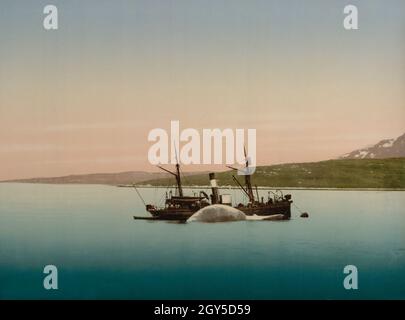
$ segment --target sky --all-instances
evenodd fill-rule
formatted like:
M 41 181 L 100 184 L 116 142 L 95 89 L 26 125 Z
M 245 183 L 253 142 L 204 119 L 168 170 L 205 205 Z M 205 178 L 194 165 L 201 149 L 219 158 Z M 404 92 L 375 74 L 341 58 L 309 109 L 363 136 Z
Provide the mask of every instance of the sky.
M 257 130 L 257 164 L 316 161 L 334 158 L 358 148 L 405 133 L 405 0 L 353 0 L 278 0 L 152 0 L 142 1 L 120 0 L 51 0 L 0 0 L 0 180 L 101 172 L 115 172 L 137 170 L 157 171 L 146 159 L 151 144 L 147 139 L 149 131 L 155 128 L 170 129 L 170 120 L 179 120 L 182 129 L 189 128 L 253 128 Z M 343 28 L 343 7 L 352 3 L 359 8 L 359 29 L 348 31 Z M 57 5 L 59 15 L 59 30 L 47 31 L 43 28 L 43 8 L 48 4 Z M 207 170 L 206 166 L 191 166 L 184 171 Z

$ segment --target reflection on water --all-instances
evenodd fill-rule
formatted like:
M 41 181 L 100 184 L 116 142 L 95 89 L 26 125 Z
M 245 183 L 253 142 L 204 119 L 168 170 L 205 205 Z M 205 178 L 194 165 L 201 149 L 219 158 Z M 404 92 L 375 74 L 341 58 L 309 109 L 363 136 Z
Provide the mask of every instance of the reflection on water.
M 293 211 L 292 220 L 281 223 L 241 221 L 237 223 L 208 224 L 204 223 L 175 224 L 162 221 L 134 221 L 132 215 L 148 214 L 132 189 L 104 186 L 65 185 L 0 184 L 0 298 L 131 298 L 135 299 L 230 298 L 266 299 L 299 298 L 341 299 L 356 298 L 405 298 L 405 214 L 405 192 L 361 191 L 292 191 L 293 198 L 300 208 L 310 213 L 310 219 L 301 219 L 298 212 Z M 59 291 L 45 291 L 42 287 L 43 267 L 49 264 L 57 265 L 59 273 Z M 359 291 L 348 291 L 343 288 L 343 267 L 349 264 L 356 265 L 359 271 Z M 140 189 L 147 202 L 154 202 L 164 198 L 164 190 Z M 234 190 L 234 198 L 239 194 Z

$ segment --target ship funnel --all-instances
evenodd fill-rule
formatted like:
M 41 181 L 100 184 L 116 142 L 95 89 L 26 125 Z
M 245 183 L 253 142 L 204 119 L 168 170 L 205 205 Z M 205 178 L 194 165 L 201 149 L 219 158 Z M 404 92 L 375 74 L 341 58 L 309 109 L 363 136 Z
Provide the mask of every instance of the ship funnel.
M 211 202 L 213 204 L 217 204 L 219 200 L 218 193 L 218 189 L 217 182 L 215 178 L 215 173 L 209 173 L 209 176 L 211 188 L 212 189 Z

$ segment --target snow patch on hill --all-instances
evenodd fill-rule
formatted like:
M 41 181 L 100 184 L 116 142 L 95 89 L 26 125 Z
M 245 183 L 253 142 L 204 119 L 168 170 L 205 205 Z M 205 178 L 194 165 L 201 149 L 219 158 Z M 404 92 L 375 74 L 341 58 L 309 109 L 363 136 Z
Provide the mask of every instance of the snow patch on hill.
M 345 154 L 340 157 L 340 159 L 381 159 L 386 158 L 405 157 L 405 134 L 404 134 L 395 139 L 385 139 L 372 146 L 366 148 L 362 148 Z

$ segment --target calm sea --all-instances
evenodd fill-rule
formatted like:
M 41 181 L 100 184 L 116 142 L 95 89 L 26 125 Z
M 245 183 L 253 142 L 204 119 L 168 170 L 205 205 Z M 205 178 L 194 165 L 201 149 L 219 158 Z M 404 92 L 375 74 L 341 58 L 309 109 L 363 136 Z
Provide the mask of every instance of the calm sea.
M 91 185 L 51 185 L 2 183 L 0 187 L 0 298 L 69 299 L 195 299 L 199 298 L 220 299 L 324 299 L 405 298 L 405 192 L 367 191 L 291 191 L 295 203 L 310 214 L 309 219 L 302 219 L 294 208 L 292 220 L 284 222 L 248 221 L 209 224 L 196 222 L 185 224 L 161 222 L 134 221 L 132 215 L 146 215 L 143 205 L 133 189 Z M 59 289 L 47 291 L 43 287 L 44 265 L 57 265 Z M 343 286 L 343 267 L 354 264 L 358 270 L 358 290 L 345 290 Z M 147 202 L 161 200 L 164 196 L 164 190 L 140 189 Z M 240 194 L 232 190 L 234 198 Z

